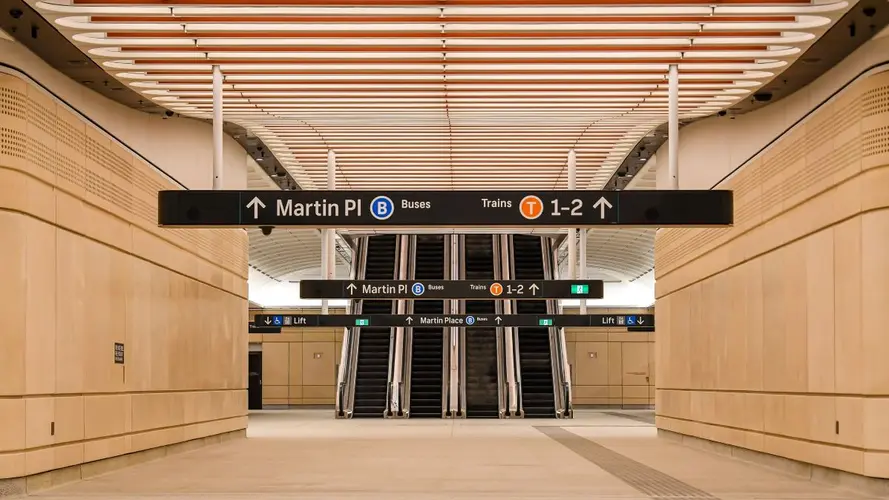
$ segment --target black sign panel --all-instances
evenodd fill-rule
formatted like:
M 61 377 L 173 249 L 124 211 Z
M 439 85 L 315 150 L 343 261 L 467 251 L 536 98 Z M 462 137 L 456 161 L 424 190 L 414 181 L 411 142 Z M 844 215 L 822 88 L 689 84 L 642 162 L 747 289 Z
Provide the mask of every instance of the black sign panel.
M 259 326 L 251 322 L 248 325 L 248 334 L 277 334 L 281 333 L 281 327 L 277 326 Z
M 654 326 L 654 315 L 500 315 L 494 314 L 472 315 L 466 314 L 454 315 L 432 314 L 394 315 L 370 314 L 368 315 L 256 315 L 255 322 L 259 325 L 266 325 L 274 327 L 296 327 L 300 328 L 327 327 L 465 327 L 473 328 L 489 327 L 625 327 L 629 329 Z
M 733 221 L 733 198 L 730 191 L 400 191 L 163 191 L 159 193 L 159 225 L 174 227 L 245 227 L 268 226 L 356 228 L 361 227 L 505 227 L 678 226 L 709 227 L 731 225 Z
M 598 299 L 604 297 L 604 283 L 600 280 L 517 280 L 507 281 L 485 280 L 422 280 L 406 281 L 384 280 L 300 280 L 300 298 L 305 299 L 409 299 L 417 300 L 464 299 L 497 299 L 520 300 L 573 298 L 584 299 Z
M 125 354 L 124 350 L 125 348 L 123 343 L 114 343 L 114 364 L 124 364 L 125 360 Z

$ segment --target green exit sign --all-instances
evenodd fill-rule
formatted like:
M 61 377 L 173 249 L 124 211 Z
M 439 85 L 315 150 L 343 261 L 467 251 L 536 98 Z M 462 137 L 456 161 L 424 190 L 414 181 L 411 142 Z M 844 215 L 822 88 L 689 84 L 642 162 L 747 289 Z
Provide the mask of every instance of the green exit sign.
M 571 284 L 571 294 L 576 294 L 589 295 L 589 286 L 585 284 Z
M 369 326 L 370 321 L 368 320 L 370 319 L 356 319 L 355 322 L 355 326 Z
M 553 319 L 539 319 L 538 321 L 538 325 L 541 326 L 552 326 L 553 324 Z

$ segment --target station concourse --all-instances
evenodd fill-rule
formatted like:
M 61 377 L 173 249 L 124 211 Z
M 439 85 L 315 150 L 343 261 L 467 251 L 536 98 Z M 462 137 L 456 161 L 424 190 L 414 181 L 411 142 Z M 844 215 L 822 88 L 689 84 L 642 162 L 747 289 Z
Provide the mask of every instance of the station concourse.
M 884 0 L 342 0 L 0 0 L 0 498 L 326 499 L 869 499 L 889 497 L 889 93 L 889 4 Z

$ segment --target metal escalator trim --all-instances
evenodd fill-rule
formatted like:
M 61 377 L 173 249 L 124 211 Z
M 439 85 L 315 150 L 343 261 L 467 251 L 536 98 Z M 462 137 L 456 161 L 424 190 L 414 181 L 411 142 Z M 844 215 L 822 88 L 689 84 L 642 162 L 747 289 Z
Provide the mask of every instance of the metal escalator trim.
M 553 381 L 556 406 L 556 418 L 570 418 L 572 414 L 571 405 L 571 385 L 568 364 L 567 349 L 564 328 L 550 328 L 551 356 L 551 364 L 553 372 Z M 554 264 L 553 242 L 552 238 L 544 237 L 541 241 L 543 263 L 544 279 L 549 280 L 555 279 Z M 546 300 L 547 314 L 555 314 L 559 312 L 558 300 Z
M 442 412 L 442 418 L 452 414 L 451 404 L 452 370 L 453 355 L 451 350 L 452 338 L 452 328 L 442 328 L 442 386 L 441 390 L 442 396 L 441 404 Z M 450 275 L 452 271 L 451 257 L 453 253 L 451 248 L 454 235 L 443 235 L 443 276 L 447 279 Z M 446 315 L 448 313 L 449 301 L 442 301 L 442 309 Z
M 507 355 L 512 361 L 513 394 L 514 408 L 512 412 L 515 416 L 524 417 L 523 387 L 519 337 L 519 329 L 514 327 L 510 327 L 506 330 L 510 345 Z M 503 263 L 505 278 L 510 280 L 515 278 L 514 235 L 502 235 L 502 244 L 505 254 L 505 259 Z M 507 314 L 516 314 L 518 310 L 517 302 L 513 300 L 504 301 Z
M 459 373 L 458 384 L 458 390 L 457 415 L 467 418 L 467 376 L 466 329 L 451 328 L 452 334 L 457 337 L 458 345 L 458 367 Z M 466 266 L 467 262 L 466 257 L 465 235 L 457 235 L 455 243 L 457 254 L 455 258 L 458 264 L 451 276 L 461 280 L 466 278 Z M 450 302 L 453 313 L 461 314 L 465 314 L 465 301 L 452 300 Z
M 406 416 L 410 414 L 410 394 L 411 360 L 414 356 L 408 355 L 413 352 L 413 335 L 410 328 L 399 327 L 395 329 L 396 339 L 401 338 L 401 347 L 395 354 L 395 363 L 400 365 L 398 372 L 400 376 L 395 382 L 395 386 L 399 389 L 398 398 L 399 406 L 395 408 L 394 414 L 400 416 Z M 401 236 L 406 249 L 400 254 L 399 267 L 399 276 L 406 280 L 413 279 L 416 271 L 417 235 L 413 234 Z M 413 314 L 414 300 L 398 300 L 396 310 L 401 314 Z
M 498 415 L 502 418 L 511 413 L 509 403 L 509 392 L 508 363 L 505 354 L 506 350 L 505 346 L 509 328 L 500 327 L 495 329 L 496 341 L 497 380 L 498 394 Z M 503 255 L 502 246 L 502 238 L 495 234 L 492 239 L 494 267 L 494 279 L 498 281 L 504 279 L 502 260 Z M 494 304 L 496 314 L 508 314 L 508 308 L 504 307 L 505 301 L 495 301 Z M 505 381 L 506 387 L 503 386 Z
M 389 377 L 387 387 L 387 416 L 400 416 L 402 412 L 403 394 L 402 394 L 404 374 L 403 370 L 404 352 L 404 327 L 397 327 L 389 331 L 391 336 L 389 362 Z M 394 280 L 407 280 L 406 275 L 408 271 L 408 263 L 410 255 L 410 235 L 397 235 L 397 261 Z M 393 300 L 393 314 L 404 314 L 406 300 Z
M 402 328 L 403 342 L 403 351 L 400 357 L 403 367 L 402 375 L 403 393 L 400 414 L 408 418 L 410 414 L 412 365 L 413 357 L 413 328 Z M 411 280 L 415 279 L 416 271 L 417 239 L 417 235 L 407 235 L 407 241 L 408 247 L 406 267 L 403 274 L 406 280 Z M 403 314 L 413 314 L 415 301 L 399 300 L 399 307 L 402 307 Z
M 355 392 L 356 388 L 358 357 L 360 342 L 360 338 L 359 329 L 353 328 L 349 330 L 352 334 L 353 340 L 350 344 L 349 357 L 348 378 L 345 389 L 347 396 L 345 407 L 346 418 L 350 418 L 354 412 Z M 353 257 L 353 262 L 356 262 L 356 270 L 355 275 L 357 279 L 364 279 L 366 272 L 366 264 L 369 241 L 367 237 L 360 238 L 357 245 L 358 251 L 358 255 Z M 361 314 L 363 301 L 359 300 L 355 301 L 350 301 L 350 312 L 353 314 Z

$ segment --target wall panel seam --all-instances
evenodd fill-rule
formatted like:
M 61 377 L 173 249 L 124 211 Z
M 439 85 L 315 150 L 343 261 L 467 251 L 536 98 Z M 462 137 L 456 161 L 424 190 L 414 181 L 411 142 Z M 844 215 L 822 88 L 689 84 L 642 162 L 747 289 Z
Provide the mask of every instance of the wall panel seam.
M 753 433 L 765 436 L 791 440 L 795 441 L 847 449 L 849 450 L 870 453 L 889 454 L 889 450 L 867 448 L 831 442 L 798 437 L 758 430 L 696 420 L 656 413 L 656 418 L 685 422 L 713 427 Z M 679 432 L 680 434 L 689 435 L 693 435 L 686 432 Z
M 889 394 L 876 394 L 821 392 L 772 391 L 748 390 L 722 389 L 677 388 L 663 387 L 657 387 L 656 390 L 661 391 L 707 393 L 764 395 L 785 396 L 802 396 L 825 397 L 861 398 L 874 399 L 880 399 L 889 398 Z
M 45 394 L 10 395 L 0 395 L 0 400 L 43 398 L 62 398 L 85 397 L 116 396 L 161 394 L 214 393 L 234 392 L 247 391 L 247 387 L 241 388 L 225 388 L 203 389 L 198 388 L 186 389 L 156 390 L 138 390 L 114 392 L 63 393 Z
M 11 213 L 31 218 L 47 224 L 55 228 L 99 244 L 124 254 L 135 258 L 175 274 L 241 299 L 248 300 L 247 296 L 241 295 L 236 292 L 202 280 L 171 268 L 147 258 L 121 248 L 114 245 L 59 225 L 34 214 L 13 208 L 0 207 L 0 212 Z M 189 252 L 190 255 L 203 260 L 203 258 Z M 225 273 L 230 271 L 222 269 Z M 184 250 L 178 247 L 177 247 L 178 250 Z
M 60 447 L 94 442 L 123 437 L 132 436 L 154 432 L 181 428 L 203 424 L 221 422 L 244 418 L 248 414 L 243 414 L 235 415 L 168 426 L 156 427 L 138 431 L 133 431 L 116 434 L 105 435 L 100 437 L 79 439 L 35 447 L 12 450 L 0 451 L 0 456 L 18 454 Z M 177 444 L 185 441 L 178 441 L 170 444 Z M 153 446 L 151 449 L 157 448 Z

